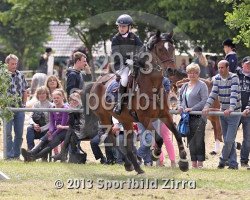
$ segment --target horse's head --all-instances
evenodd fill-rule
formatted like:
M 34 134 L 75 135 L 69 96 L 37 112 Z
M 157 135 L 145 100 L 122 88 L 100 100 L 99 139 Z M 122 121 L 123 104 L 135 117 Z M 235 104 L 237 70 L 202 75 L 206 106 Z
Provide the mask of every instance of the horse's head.
M 173 32 L 169 33 L 161 33 L 159 30 L 155 35 L 151 36 L 149 40 L 142 50 L 138 55 L 138 65 L 140 66 L 142 74 L 146 75 L 146 76 L 150 74 L 150 78 L 148 76 L 147 78 L 148 80 L 151 79 L 151 81 L 155 87 L 159 87 L 162 83 L 163 74 L 164 74 L 166 69 L 170 67 L 171 68 L 175 68 L 175 60 L 174 58 L 175 54 L 175 50 L 172 37 L 173 37 Z
M 159 64 L 165 69 L 170 68 L 168 67 L 174 68 L 176 67 L 175 62 L 175 50 L 173 38 L 173 32 L 169 33 L 162 33 L 162 35 L 160 31 L 157 31 L 156 35 L 150 37 L 150 38 L 147 44 L 147 48 L 149 49 L 151 53 L 156 55 L 160 63 Z

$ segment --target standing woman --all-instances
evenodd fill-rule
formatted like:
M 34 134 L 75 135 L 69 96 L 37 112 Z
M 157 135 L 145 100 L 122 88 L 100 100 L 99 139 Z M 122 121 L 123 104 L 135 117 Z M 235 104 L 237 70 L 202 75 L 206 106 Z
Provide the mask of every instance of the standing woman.
M 199 65 L 200 69 L 200 75 L 199 73 L 200 78 L 207 78 L 209 77 L 208 70 L 208 62 L 206 58 L 203 54 L 202 52 L 202 48 L 198 46 L 194 48 L 195 57 L 194 62 L 195 63 Z
M 192 63 L 187 66 L 186 70 L 189 78 L 189 82 L 185 84 L 181 87 L 180 93 L 180 97 L 179 110 L 181 112 L 186 111 L 184 112 L 197 111 L 202 111 L 204 107 L 208 97 L 208 89 L 205 83 L 199 80 L 200 68 L 198 64 Z M 203 168 L 203 161 L 205 161 L 205 140 L 204 142 L 205 132 L 206 120 L 200 115 L 190 115 L 190 119 L 189 123 L 190 129 L 190 133 L 187 137 L 188 142 L 189 146 L 190 154 L 193 168 Z

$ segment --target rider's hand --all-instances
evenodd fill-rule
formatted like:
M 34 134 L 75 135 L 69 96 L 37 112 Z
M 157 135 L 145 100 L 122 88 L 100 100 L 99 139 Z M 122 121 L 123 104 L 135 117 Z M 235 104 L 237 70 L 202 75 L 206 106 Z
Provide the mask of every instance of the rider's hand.
M 132 59 L 127 59 L 125 63 L 129 66 L 133 66 L 133 62 L 134 63 Z

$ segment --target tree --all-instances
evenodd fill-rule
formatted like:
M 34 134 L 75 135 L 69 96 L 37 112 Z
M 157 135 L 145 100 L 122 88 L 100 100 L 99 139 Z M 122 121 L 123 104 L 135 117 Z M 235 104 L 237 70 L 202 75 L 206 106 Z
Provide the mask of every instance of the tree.
M 0 61 L 0 78 L 1 76 L 0 83 L 0 116 L 1 118 L 5 118 L 7 121 L 11 119 L 13 115 L 13 113 L 7 108 L 10 107 L 18 107 L 18 105 L 19 97 L 15 95 L 11 95 L 7 92 L 10 86 L 11 82 L 10 74 L 9 73 L 5 64 L 2 64 Z
M 219 0 L 217 1 L 224 2 L 227 4 L 233 4 L 233 11 L 229 12 L 227 11 L 225 14 L 226 18 L 225 21 L 228 26 L 232 29 L 236 30 L 237 32 L 236 36 L 234 39 L 234 40 L 236 43 L 243 42 L 246 47 L 250 48 L 250 0 L 244 0 L 240 1 L 232 0 Z
M 0 5 L 0 42 L 4 47 L 3 51 L 6 53 L 13 53 L 17 55 L 20 59 L 20 68 L 37 67 L 39 55 L 43 47 L 43 43 L 48 40 L 49 34 L 49 22 L 39 18 L 39 13 L 36 13 L 31 1 L 25 1 L 30 3 L 24 4 L 20 4 L 24 1 L 18 1 L 20 2 L 17 7 L 16 1 L 8 0 L 4 0 Z
M 224 4 L 215 0 L 208 1 L 194 0 L 181 0 L 177 1 L 173 0 L 160 0 L 159 5 L 163 8 L 165 8 L 165 12 L 168 17 L 169 21 L 177 25 L 176 31 L 182 33 L 185 37 L 182 39 L 189 40 L 193 45 L 199 45 L 204 46 L 204 50 L 218 53 L 222 53 L 222 41 L 226 39 L 231 37 L 236 34 L 236 30 L 230 30 L 226 25 L 224 21 L 225 18 L 224 13 L 233 11 L 233 3 Z M 237 49 L 239 54 L 245 54 L 241 51 L 247 51 L 241 47 Z

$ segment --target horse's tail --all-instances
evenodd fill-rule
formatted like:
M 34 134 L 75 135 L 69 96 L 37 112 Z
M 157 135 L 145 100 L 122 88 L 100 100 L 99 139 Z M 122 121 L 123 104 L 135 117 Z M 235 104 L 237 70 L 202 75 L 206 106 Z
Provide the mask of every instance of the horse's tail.
M 87 85 L 86 86 L 83 90 L 82 95 L 82 102 L 84 110 L 85 120 L 85 127 L 84 131 L 85 131 L 87 136 L 86 139 L 92 138 L 97 135 L 98 131 L 98 123 L 99 119 L 98 118 L 90 108 L 89 105 L 89 99 L 90 91 L 93 86 L 94 83 L 91 83 Z

